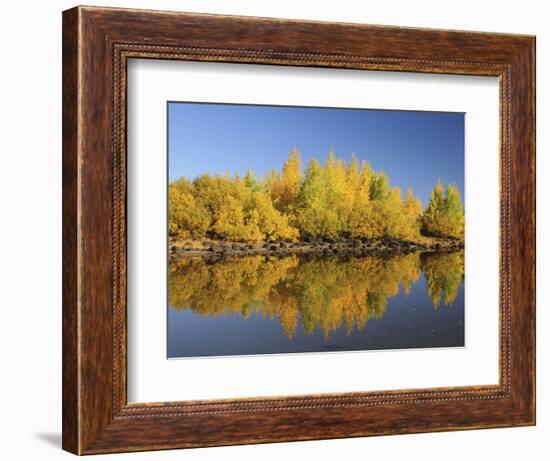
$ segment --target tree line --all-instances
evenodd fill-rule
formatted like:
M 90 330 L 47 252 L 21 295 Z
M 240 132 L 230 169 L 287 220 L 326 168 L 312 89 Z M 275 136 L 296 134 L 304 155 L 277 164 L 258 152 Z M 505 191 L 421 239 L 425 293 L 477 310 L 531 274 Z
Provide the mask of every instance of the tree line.
M 191 181 L 183 177 L 169 184 L 168 211 L 169 235 L 174 238 L 197 239 L 211 238 L 232 241 L 262 241 L 305 238 L 373 238 L 388 237 L 413 240 L 423 235 L 442 237 L 464 238 L 464 212 L 459 191 L 453 183 L 445 186 L 439 180 L 433 190 L 427 207 L 423 210 L 420 201 L 409 188 L 403 199 L 400 187 L 391 187 L 388 176 L 383 171 L 374 171 L 367 161 L 360 162 L 355 154 L 349 162 L 338 158 L 331 149 L 323 165 L 316 159 L 311 159 L 303 174 L 299 151 L 293 148 L 281 171 L 272 170 L 258 180 L 249 169 L 244 176 L 216 175 L 204 174 Z

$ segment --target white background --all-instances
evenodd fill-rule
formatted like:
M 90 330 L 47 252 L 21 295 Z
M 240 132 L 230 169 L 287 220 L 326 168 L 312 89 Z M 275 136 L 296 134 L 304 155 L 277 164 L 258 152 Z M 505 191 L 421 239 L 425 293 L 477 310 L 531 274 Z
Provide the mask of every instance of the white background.
M 128 399 L 132 402 L 141 402 L 365 391 L 498 384 L 499 164 L 499 90 L 497 77 L 482 77 L 247 65 L 217 63 L 135 60 L 128 64 L 128 359 Z M 261 104 L 447 111 L 465 113 L 466 274 L 465 347 L 307 354 L 287 354 L 166 360 L 166 255 L 166 132 L 166 104 L 168 100 Z
M 68 1 L 31 2 L 5 2 L 0 19 L 0 29 L 3 57 L 0 79 L 0 121 L 2 128 L 0 139 L 0 190 L 2 218 L 0 229 L 1 311 L 0 349 L 2 354 L 0 389 L 2 397 L 0 457 L 7 459 L 68 459 L 72 456 L 60 451 L 61 399 L 61 11 L 75 4 Z M 548 283 L 544 284 L 550 255 L 542 236 L 550 232 L 550 221 L 543 209 L 548 207 L 550 180 L 544 186 L 542 178 L 548 174 L 548 161 L 542 154 L 548 150 L 550 135 L 542 129 L 550 125 L 550 97 L 545 83 L 550 79 L 550 34 L 544 1 L 467 1 L 448 3 L 437 1 L 408 1 L 364 2 L 341 0 L 337 2 L 272 0 L 261 2 L 256 0 L 120 1 L 110 0 L 109 5 L 206 12 L 457 29 L 537 34 L 538 190 L 538 340 L 538 423 L 536 427 L 337 440 L 117 455 L 108 459 L 248 460 L 280 458 L 330 460 L 347 457 L 447 461 L 489 456 L 497 460 L 547 459 L 550 433 L 550 399 L 549 348 Z M 102 4 L 91 0 L 87 4 Z

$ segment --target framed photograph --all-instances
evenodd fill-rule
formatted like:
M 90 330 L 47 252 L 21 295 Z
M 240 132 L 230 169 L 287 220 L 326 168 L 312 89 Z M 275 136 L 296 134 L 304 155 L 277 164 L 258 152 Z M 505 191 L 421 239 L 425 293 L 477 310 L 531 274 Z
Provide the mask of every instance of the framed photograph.
M 63 448 L 77 454 L 86 454 L 531 425 L 535 424 L 535 39 L 531 36 L 88 7 L 76 7 L 63 13 Z

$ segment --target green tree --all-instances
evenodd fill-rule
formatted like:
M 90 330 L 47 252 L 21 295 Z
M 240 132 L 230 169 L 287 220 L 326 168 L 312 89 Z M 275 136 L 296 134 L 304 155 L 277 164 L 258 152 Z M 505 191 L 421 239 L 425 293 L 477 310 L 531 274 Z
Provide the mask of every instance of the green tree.
M 442 182 L 439 179 L 432 192 L 430 201 L 422 216 L 422 232 L 427 235 L 442 237 L 464 238 L 464 212 L 459 191 L 457 187 L 453 184 L 449 184 L 445 190 Z
M 441 231 L 440 224 L 444 209 L 444 190 L 442 181 L 439 179 L 431 193 L 431 196 L 427 207 L 424 211 L 422 219 L 422 229 L 425 234 L 430 235 L 438 235 Z
M 390 193 L 390 189 L 389 180 L 386 174 L 382 172 L 376 172 L 371 175 L 370 192 L 370 196 L 373 200 L 382 201 L 388 198 Z
M 464 210 L 462 205 L 460 193 L 455 184 L 450 184 L 447 186 L 444 207 L 444 213 L 447 219 L 447 223 L 446 234 L 453 237 L 460 238 L 464 237 Z
M 309 163 L 305 173 L 304 181 L 301 190 L 300 203 L 300 207 L 298 211 L 298 222 L 300 230 L 304 236 L 308 236 L 317 237 L 325 235 L 326 231 L 329 212 L 326 200 L 324 175 L 322 167 L 316 159 L 312 159 Z
M 245 184 L 250 190 L 255 191 L 259 190 L 259 186 L 253 173 L 250 169 L 248 169 L 243 179 Z

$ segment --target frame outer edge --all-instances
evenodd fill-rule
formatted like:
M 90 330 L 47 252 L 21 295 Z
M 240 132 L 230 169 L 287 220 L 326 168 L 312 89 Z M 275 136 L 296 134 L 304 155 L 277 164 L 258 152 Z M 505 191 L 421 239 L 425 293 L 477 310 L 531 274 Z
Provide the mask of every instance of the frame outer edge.
M 80 12 L 77 7 L 63 12 L 62 17 L 62 266 L 62 438 L 62 449 L 75 454 L 80 454 L 80 401 L 79 316 L 79 253 L 78 249 L 79 193 L 79 112 L 80 98 L 79 71 Z
M 173 424 L 166 425 L 160 432 L 161 418 L 121 418 L 115 400 L 107 386 L 113 375 L 107 372 L 107 355 L 116 345 L 107 341 L 115 327 L 110 323 L 108 295 L 112 294 L 106 280 L 116 268 L 107 267 L 105 243 L 112 234 L 111 218 L 104 206 L 117 184 L 107 167 L 107 142 L 102 136 L 111 127 L 106 103 L 112 96 L 107 76 L 112 66 L 110 51 L 113 45 L 132 29 L 123 27 L 139 14 L 134 10 L 76 7 L 63 13 L 63 449 L 76 454 L 84 454 L 298 440 L 304 440 L 442 430 L 429 425 L 368 431 L 362 427 L 367 412 L 357 413 L 344 432 L 321 432 L 310 419 L 309 409 L 285 417 L 289 426 L 298 418 L 311 425 L 300 433 L 289 433 L 284 423 L 276 435 L 271 428 L 250 438 L 238 431 L 257 426 L 253 414 L 180 416 L 174 414 Z M 527 342 L 515 364 L 522 383 L 517 390 L 523 398 L 508 401 L 509 420 L 502 414 L 491 422 L 460 420 L 444 425 L 443 430 L 456 430 L 527 425 L 534 423 L 534 306 L 529 301 L 521 321 L 513 322 Z M 534 82 L 528 78 L 527 87 L 521 90 L 524 101 L 533 104 L 526 111 L 527 122 L 519 125 L 523 146 L 529 144 L 516 166 L 528 164 L 520 181 L 526 190 L 521 200 L 522 208 L 511 216 L 532 213 L 534 208 L 534 118 Z M 521 53 L 523 71 L 532 72 L 534 68 L 534 39 L 502 35 L 497 38 L 503 43 L 494 43 L 497 36 L 486 34 L 487 43 L 501 52 L 499 63 L 515 61 Z M 530 252 L 522 261 L 529 264 L 534 258 L 534 229 L 522 230 L 527 239 L 523 244 Z M 225 17 L 236 44 L 241 43 L 240 29 L 243 18 Z M 347 421 L 339 416 L 343 409 L 336 412 L 327 408 L 317 408 L 314 413 L 324 420 Z M 467 403 L 473 417 L 488 410 L 490 399 Z M 462 49 L 455 31 L 437 33 L 446 39 L 446 48 Z M 534 267 L 523 267 L 528 271 L 520 278 L 528 283 L 523 294 L 534 286 Z M 481 52 L 475 40 L 468 36 L 466 48 L 471 47 L 473 56 L 477 55 L 486 60 L 486 51 Z M 179 442 L 173 438 L 178 430 L 192 433 L 196 422 L 199 428 L 195 435 Z M 288 25 L 303 26 L 307 28 L 330 27 L 331 22 L 326 25 L 288 21 Z M 267 429 L 273 421 L 285 420 L 267 412 L 264 422 Z M 213 422 L 225 423 L 223 435 L 212 430 Z M 179 15 L 194 26 L 200 15 Z M 145 21 L 141 21 L 136 34 L 151 32 Z M 181 41 L 179 29 L 173 29 L 173 41 Z M 141 438 L 152 433 L 159 429 L 149 443 Z M 355 35 L 369 27 L 357 24 Z M 413 412 L 413 408 L 401 405 L 397 410 Z M 429 407 L 439 408 L 439 403 L 425 401 Z M 528 225 L 534 224 L 534 215 L 527 218 Z M 157 444 L 159 434 L 168 441 Z M 201 40 L 193 39 L 192 43 L 202 47 Z M 94 133 L 100 133 L 98 139 L 88 137 Z M 419 35 L 419 30 L 409 30 L 410 34 Z M 265 23 L 279 24 L 274 18 Z M 534 303 L 534 293 L 527 298 Z M 520 392 L 527 387 L 527 395 Z M 162 37 L 159 43 L 167 45 Z M 102 255 L 95 249 L 99 245 Z
M 510 63 L 511 114 L 509 123 L 510 127 L 510 174 L 509 183 L 511 231 L 509 252 L 511 269 L 509 275 L 511 311 L 511 327 L 514 334 L 512 338 L 510 366 L 512 370 L 512 392 L 516 425 L 531 426 L 536 424 L 536 410 L 535 387 L 536 383 L 535 308 L 536 304 L 535 285 L 536 256 L 535 199 L 535 64 L 534 53 L 535 39 L 531 36 L 519 49 Z
M 537 41 L 536 36 L 532 36 L 531 52 L 532 66 L 531 70 L 532 74 L 532 78 L 531 82 L 532 88 L 532 99 L 531 103 L 533 128 L 531 144 L 532 148 L 533 163 L 532 168 L 532 181 L 534 189 L 533 196 L 533 202 L 532 212 L 534 223 L 534 241 L 535 247 L 534 262 L 534 266 L 532 275 L 534 284 L 534 312 L 532 328 L 532 338 L 534 351 L 532 359 L 533 380 L 532 413 L 532 423 L 535 427 L 537 423 L 537 361 L 536 357 L 537 339 L 536 329 L 537 299 L 537 293 L 536 288 L 537 280 L 536 276 L 537 268 L 536 245 L 536 235 L 537 231 L 536 220 L 537 203 L 536 194 L 536 155 L 537 151 L 536 126 L 537 113 L 536 108 L 536 99 L 537 87 L 536 83 L 537 51 Z

